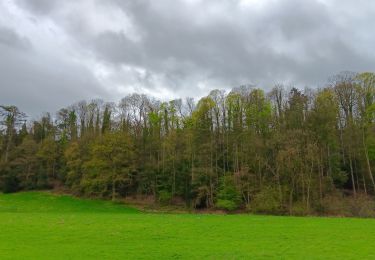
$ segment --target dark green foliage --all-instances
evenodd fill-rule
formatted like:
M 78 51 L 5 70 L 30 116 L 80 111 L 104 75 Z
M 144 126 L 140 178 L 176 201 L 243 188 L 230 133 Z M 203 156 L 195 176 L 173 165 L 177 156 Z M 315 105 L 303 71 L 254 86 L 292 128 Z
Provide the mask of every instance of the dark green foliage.
M 220 186 L 217 196 L 216 208 L 227 210 L 232 211 L 238 208 L 241 203 L 241 198 L 239 193 L 234 183 L 233 178 L 232 176 L 224 176 L 221 180 L 221 188 Z
M 170 204 L 172 199 L 172 195 L 171 193 L 167 191 L 161 190 L 160 192 L 159 190 L 158 199 L 159 203 L 166 205 Z
M 219 209 L 227 210 L 228 211 L 232 211 L 237 209 L 239 203 L 232 200 L 226 199 L 218 199 L 216 203 L 216 207 Z
M 6 171 L 1 173 L 1 180 L 2 178 L 1 185 L 0 190 L 1 190 L 5 193 L 11 193 L 19 191 L 20 187 L 20 181 L 14 173 L 13 175 L 10 171 Z

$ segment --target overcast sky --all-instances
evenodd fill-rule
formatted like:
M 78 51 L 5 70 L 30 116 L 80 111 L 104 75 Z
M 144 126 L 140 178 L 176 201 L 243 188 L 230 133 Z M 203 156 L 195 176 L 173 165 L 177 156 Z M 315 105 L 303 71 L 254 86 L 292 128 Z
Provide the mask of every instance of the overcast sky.
M 0 104 L 14 104 L 33 116 L 46 111 L 53 111 L 83 99 L 102 98 L 109 101 L 115 101 L 132 92 L 145 93 L 164 100 L 180 97 L 200 97 L 208 94 L 210 90 L 217 88 L 229 89 L 244 84 L 254 84 L 263 89 L 269 89 L 276 83 L 291 84 L 301 88 L 322 86 L 330 75 L 346 70 L 356 71 L 375 71 L 375 1 L 370 0 L 70 0 L 0 0 Z

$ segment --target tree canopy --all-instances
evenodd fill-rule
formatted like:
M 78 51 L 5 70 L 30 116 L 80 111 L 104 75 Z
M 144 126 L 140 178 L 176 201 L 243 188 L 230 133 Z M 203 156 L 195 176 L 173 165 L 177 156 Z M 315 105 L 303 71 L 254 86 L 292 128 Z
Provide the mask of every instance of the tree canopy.
M 215 90 L 195 103 L 193 99 L 161 102 L 145 95 L 137 94 L 128 95 L 117 104 L 105 102 L 101 100 L 82 101 L 60 110 L 53 116 L 47 113 L 38 120 L 26 121 L 24 113 L 14 106 L 0 106 L 0 187 L 5 192 L 24 190 L 63 187 L 78 195 L 116 199 L 127 196 L 152 196 L 156 202 L 171 203 L 177 198 L 192 208 L 220 208 L 231 210 L 246 208 L 256 212 L 262 212 L 300 214 L 319 213 L 329 209 L 333 198 L 355 198 L 363 196 L 373 198 L 375 194 L 374 170 L 375 158 L 375 74 L 367 72 L 359 74 L 344 72 L 331 78 L 326 87 L 319 89 L 308 89 L 286 88 L 279 84 L 266 94 L 261 88 L 245 87 L 236 88 L 228 93 L 222 90 Z

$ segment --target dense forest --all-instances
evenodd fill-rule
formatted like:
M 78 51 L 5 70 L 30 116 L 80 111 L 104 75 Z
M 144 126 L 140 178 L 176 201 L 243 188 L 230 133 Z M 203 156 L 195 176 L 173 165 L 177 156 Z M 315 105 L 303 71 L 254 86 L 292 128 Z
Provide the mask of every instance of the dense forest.
M 242 86 L 229 91 L 215 90 L 196 102 L 191 98 L 161 102 L 145 95 L 134 94 L 124 97 L 118 104 L 105 102 L 101 100 L 82 101 L 61 109 L 54 115 L 46 113 L 37 120 L 30 120 L 16 106 L 2 105 L 0 109 L 0 189 L 4 192 L 39 189 L 62 188 L 77 195 L 117 200 L 126 197 L 141 198 L 151 198 L 158 204 L 183 204 L 188 207 L 202 209 L 247 210 L 253 212 L 280 214 L 314 214 L 371 215 L 375 212 L 374 200 L 375 192 L 374 170 L 375 160 L 375 74 L 343 72 L 330 78 L 323 89 L 301 89 L 276 85 L 269 93 L 252 86 Z

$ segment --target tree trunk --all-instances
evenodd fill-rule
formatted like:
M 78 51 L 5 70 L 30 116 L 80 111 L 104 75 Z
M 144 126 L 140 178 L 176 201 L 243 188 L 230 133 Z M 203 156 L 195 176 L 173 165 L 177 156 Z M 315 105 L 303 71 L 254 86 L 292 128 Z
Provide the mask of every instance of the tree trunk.
M 115 177 L 116 176 L 112 176 L 112 201 L 115 201 L 116 197 L 116 190 L 115 183 L 116 185 Z
M 351 152 L 349 152 L 349 161 L 350 171 L 352 183 L 353 194 L 355 198 L 356 196 L 356 187 L 354 174 L 353 169 L 351 154 Z
M 373 186 L 374 191 L 375 193 L 375 184 L 374 177 L 373 177 L 370 163 L 369 159 L 368 152 L 366 145 L 365 138 L 365 131 L 363 127 L 362 137 L 362 141 L 365 155 L 367 169 L 371 182 Z

